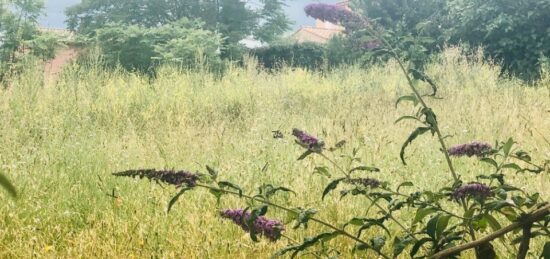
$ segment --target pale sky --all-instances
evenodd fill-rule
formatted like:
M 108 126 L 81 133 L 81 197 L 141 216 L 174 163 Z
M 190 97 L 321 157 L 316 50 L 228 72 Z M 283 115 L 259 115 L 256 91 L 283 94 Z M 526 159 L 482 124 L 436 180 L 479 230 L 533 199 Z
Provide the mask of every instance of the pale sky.
M 40 21 L 41 26 L 47 27 L 58 28 L 65 28 L 66 26 L 64 22 L 66 18 L 64 14 L 64 10 L 69 6 L 73 5 L 81 1 L 79 0 L 45 0 L 46 10 L 46 16 L 42 17 Z M 287 14 L 294 23 L 292 27 L 294 30 L 303 25 L 313 25 L 314 21 L 312 18 L 307 18 L 304 12 L 303 8 L 309 3 L 315 2 L 332 3 L 338 2 L 338 0 L 287 0 L 288 7 L 286 8 Z

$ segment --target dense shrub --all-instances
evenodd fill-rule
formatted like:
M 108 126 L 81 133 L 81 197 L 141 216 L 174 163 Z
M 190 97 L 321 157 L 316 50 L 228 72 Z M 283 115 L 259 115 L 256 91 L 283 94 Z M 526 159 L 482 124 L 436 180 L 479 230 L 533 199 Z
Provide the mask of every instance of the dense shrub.
M 282 65 L 286 65 L 311 69 L 318 68 L 324 64 L 325 56 L 325 46 L 314 43 L 295 43 L 293 44 L 280 44 L 267 47 L 264 47 L 253 50 L 251 54 L 255 56 L 258 60 L 265 68 L 272 69 L 276 68 Z
M 191 22 L 185 18 L 181 20 L 158 28 L 146 28 L 134 25 L 126 26 L 128 25 L 112 24 L 104 28 L 97 30 L 97 42 L 101 49 L 107 63 L 113 65 L 119 64 L 127 70 L 144 72 L 154 68 L 154 64 L 167 63 L 174 63 L 185 67 L 194 66 L 197 60 L 201 60 L 216 63 L 219 61 L 219 53 L 221 38 L 218 34 L 210 31 L 201 29 L 202 24 L 199 22 Z

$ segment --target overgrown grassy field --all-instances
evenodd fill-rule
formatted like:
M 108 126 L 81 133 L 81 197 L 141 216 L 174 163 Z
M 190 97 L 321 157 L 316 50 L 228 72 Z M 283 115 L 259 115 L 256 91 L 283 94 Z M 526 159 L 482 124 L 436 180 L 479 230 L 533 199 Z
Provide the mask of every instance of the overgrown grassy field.
M 280 195 L 274 201 L 298 207 L 311 207 L 319 210 L 318 217 L 336 223 L 342 223 L 356 216 L 373 215 L 368 202 L 360 198 L 347 198 L 341 201 L 336 193 L 321 201 L 321 190 L 331 180 L 312 172 L 315 166 L 331 166 L 313 155 L 302 161 L 296 161 L 302 150 L 288 134 L 294 126 L 317 135 L 330 144 L 346 139 L 347 145 L 334 158 L 358 148 L 363 163 L 381 168 L 382 172 L 372 175 L 395 185 L 403 181 L 410 181 L 427 190 L 434 190 L 452 181 L 436 140 L 429 135 L 421 136 L 408 150 L 408 167 L 399 161 L 399 149 L 415 125 L 411 122 L 393 124 L 399 116 L 414 113 L 415 109 L 408 102 L 395 107 L 397 97 L 410 92 L 394 63 L 365 70 L 352 67 L 324 73 L 287 69 L 274 73 L 257 70 L 253 63 L 244 68 L 232 68 L 221 79 L 205 72 L 181 72 L 167 68 L 161 71 L 156 80 L 116 71 L 104 71 L 97 66 L 69 67 L 57 82 L 43 82 L 42 72 L 38 70 L 28 72 L 6 89 L 0 89 L 0 171 L 8 176 L 19 190 L 19 199 L 13 200 L 0 191 L 0 258 L 268 258 L 290 241 L 254 243 L 235 225 L 218 217 L 219 208 L 247 207 L 245 201 L 224 195 L 219 205 L 212 195 L 200 189 L 184 194 L 171 213 L 166 215 L 167 202 L 177 192 L 172 186 L 162 186 L 143 180 L 113 177 L 110 173 L 135 168 L 182 169 L 205 172 L 205 164 L 217 168 L 221 178 L 237 183 L 252 194 L 261 183 L 281 185 L 296 191 L 298 196 Z M 447 142 L 454 144 L 477 140 L 496 141 L 513 137 L 522 148 L 533 153 L 536 161 L 550 160 L 550 94 L 548 81 L 527 87 L 518 81 L 498 78 L 499 68 L 475 59 L 468 61 L 455 50 L 449 50 L 432 63 L 428 71 L 440 85 L 440 100 L 429 99 L 439 117 L 443 134 L 453 135 Z M 550 175 L 516 175 L 509 171 L 509 178 L 526 190 L 540 193 L 543 199 L 550 200 Z M 458 171 L 465 181 L 472 181 L 481 171 L 476 159 L 454 159 Z M 321 232 L 323 228 L 311 222 L 307 231 L 289 229 L 285 234 L 296 240 Z M 354 243 L 340 237 L 329 244 L 343 252 L 342 258 L 353 257 L 349 252 Z M 497 252 L 505 258 L 511 248 L 496 241 Z M 284 139 L 273 139 L 272 129 L 287 133 Z M 269 217 L 282 219 L 286 214 L 270 209 Z M 540 255 L 542 243 L 539 239 L 530 251 Z M 411 221 L 412 212 L 395 216 L 407 222 Z M 375 254 L 355 254 L 361 259 Z M 109 197 L 113 192 L 119 199 Z

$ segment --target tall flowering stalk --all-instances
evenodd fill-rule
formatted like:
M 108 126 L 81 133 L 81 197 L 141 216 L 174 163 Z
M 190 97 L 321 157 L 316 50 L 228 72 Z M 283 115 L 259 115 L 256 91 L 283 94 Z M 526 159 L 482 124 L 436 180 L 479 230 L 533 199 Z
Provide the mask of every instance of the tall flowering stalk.
M 280 239 L 285 228 L 282 222 L 277 220 L 269 219 L 263 216 L 259 216 L 254 220 L 253 225 L 255 231 L 260 235 L 274 242 Z M 246 211 L 242 209 L 227 209 L 220 212 L 220 216 L 223 218 L 230 219 L 237 225 L 241 227 L 244 231 L 249 232 L 251 231 L 250 227 L 247 222 L 251 216 L 250 212 Z
M 296 143 L 309 150 L 315 152 L 321 152 L 324 147 L 324 142 L 318 139 L 318 138 L 303 131 L 295 128 L 292 132 L 292 135 L 296 137 Z
M 180 187 L 184 186 L 187 187 L 195 187 L 199 179 L 199 175 L 186 171 L 182 170 L 178 171 L 172 170 L 141 169 L 136 170 L 129 170 L 121 172 L 116 173 L 112 174 L 116 176 L 136 177 L 143 178 L 147 178 L 151 180 L 162 182 Z
M 453 146 L 448 149 L 448 152 L 450 156 L 458 156 L 456 157 L 465 156 L 471 157 L 473 156 L 482 157 L 486 156 L 491 153 L 492 149 L 493 149 L 491 145 L 488 143 L 476 141 L 472 141 L 474 142 L 463 144 Z
M 457 201 L 459 201 L 462 199 L 469 197 L 473 197 L 480 200 L 484 200 L 488 197 L 492 196 L 493 194 L 489 186 L 486 185 L 481 183 L 471 183 L 462 186 L 456 189 L 452 194 L 453 199 Z

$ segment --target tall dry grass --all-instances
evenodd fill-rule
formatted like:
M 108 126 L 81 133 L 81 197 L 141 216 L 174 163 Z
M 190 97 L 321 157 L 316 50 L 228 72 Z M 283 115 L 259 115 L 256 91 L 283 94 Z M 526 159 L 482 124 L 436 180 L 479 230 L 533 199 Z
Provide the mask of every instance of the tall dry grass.
M 333 195 L 322 201 L 318 191 L 330 180 L 311 173 L 322 161 L 312 158 L 296 162 L 301 151 L 290 138 L 272 139 L 271 130 L 288 132 L 294 127 L 302 128 L 332 143 L 345 139 L 348 143 L 343 152 L 357 148 L 364 163 L 380 167 L 382 171 L 377 177 L 390 182 L 412 181 L 424 188 L 434 190 L 448 181 L 446 169 L 434 138 L 423 136 L 409 148 L 409 166 L 403 166 L 398 158 L 399 148 L 413 126 L 409 123 L 394 125 L 395 118 L 415 111 L 408 105 L 395 106 L 395 98 L 409 91 L 395 64 L 362 69 L 353 66 L 323 73 L 288 68 L 276 73 L 261 71 L 251 60 L 246 67 L 230 67 L 221 78 L 204 71 L 182 71 L 168 67 L 161 70 L 155 80 L 118 70 L 106 71 L 96 62 L 68 67 L 57 82 L 44 83 L 40 70 L 29 70 L 0 93 L 0 170 L 11 178 L 19 190 L 20 199 L 14 201 L 1 194 L 3 202 L 0 206 L 0 258 L 146 258 L 266 258 L 285 245 L 285 241 L 275 244 L 264 242 L 255 244 L 235 226 L 219 219 L 216 211 L 221 208 L 246 206 L 243 201 L 225 196 L 219 205 L 209 193 L 201 191 L 186 193 L 168 216 L 165 211 L 168 199 L 176 190 L 145 182 L 115 179 L 109 175 L 113 172 L 133 168 L 168 168 L 202 170 L 207 164 L 219 169 L 221 178 L 237 182 L 250 192 L 264 182 L 285 186 L 297 191 L 297 196 L 284 196 L 276 199 L 295 206 L 319 208 L 319 217 L 336 223 L 369 213 L 369 202 L 359 199 L 340 200 Z M 498 79 L 499 68 L 478 58 L 465 58 L 457 49 L 449 49 L 428 66 L 428 73 L 441 85 L 440 94 L 444 99 L 430 101 L 439 116 L 442 130 L 451 136 L 449 143 L 460 143 L 474 139 L 492 141 L 512 137 L 538 161 L 550 158 L 550 84 L 547 79 L 532 87 L 512 79 Z M 511 175 L 510 179 L 530 191 L 538 191 L 544 199 L 550 200 L 549 175 Z M 456 168 L 466 181 L 474 180 L 479 162 L 459 158 Z M 308 231 L 288 231 L 287 235 L 298 240 L 320 229 L 312 225 Z M 337 238 L 329 244 L 343 251 L 352 248 L 353 243 Z M 496 243 L 497 252 L 505 256 L 510 248 Z M 285 218 L 281 212 L 270 211 L 270 217 Z M 536 242 L 531 251 L 541 251 L 541 244 Z M 405 213 L 397 216 L 406 220 L 412 216 Z

